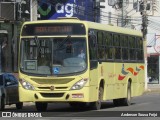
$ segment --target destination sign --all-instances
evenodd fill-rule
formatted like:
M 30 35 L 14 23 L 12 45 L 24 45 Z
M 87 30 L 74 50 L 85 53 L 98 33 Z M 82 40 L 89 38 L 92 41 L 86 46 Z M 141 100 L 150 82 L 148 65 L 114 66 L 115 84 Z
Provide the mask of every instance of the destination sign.
M 42 34 L 46 33 L 44 34 L 49 33 L 63 33 L 70 32 L 68 33 L 72 32 L 72 27 L 70 26 L 50 26 L 52 27 L 48 26 L 39 26 L 41 27 L 37 26 L 39 27 L 35 27 L 35 33 L 38 34 L 42 33 Z
M 85 26 L 83 24 L 79 23 L 80 24 L 76 23 L 77 24 L 66 23 L 50 24 L 46 24 L 42 23 L 44 24 L 29 24 L 25 25 L 22 29 L 22 36 L 53 36 L 51 35 L 55 36 L 58 35 L 56 36 L 61 35 L 85 35 L 86 33 Z

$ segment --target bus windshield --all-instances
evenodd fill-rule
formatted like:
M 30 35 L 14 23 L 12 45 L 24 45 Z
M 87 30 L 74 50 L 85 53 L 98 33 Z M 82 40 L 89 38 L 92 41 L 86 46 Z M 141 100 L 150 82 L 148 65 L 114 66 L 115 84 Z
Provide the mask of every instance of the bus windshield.
M 81 72 L 85 70 L 87 66 L 86 45 L 86 39 L 82 37 L 81 38 L 77 37 L 74 37 L 69 36 L 65 37 L 61 37 L 43 38 L 37 38 L 39 37 L 31 38 L 22 38 L 21 45 L 21 51 L 20 70 L 23 72 L 30 74 L 37 75 L 37 74 L 42 75 L 59 75 L 76 73 Z

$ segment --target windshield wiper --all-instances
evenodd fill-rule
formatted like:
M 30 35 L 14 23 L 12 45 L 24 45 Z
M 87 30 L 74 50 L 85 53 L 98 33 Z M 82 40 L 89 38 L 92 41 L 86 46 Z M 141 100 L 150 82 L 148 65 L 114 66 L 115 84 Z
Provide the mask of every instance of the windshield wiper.
M 69 40 L 71 36 L 69 34 L 64 40 L 57 45 L 57 49 L 61 48 L 65 42 Z
M 41 47 L 37 36 L 35 36 L 34 40 L 35 38 L 35 42 L 38 48 L 38 57 L 40 52 L 41 54 Z

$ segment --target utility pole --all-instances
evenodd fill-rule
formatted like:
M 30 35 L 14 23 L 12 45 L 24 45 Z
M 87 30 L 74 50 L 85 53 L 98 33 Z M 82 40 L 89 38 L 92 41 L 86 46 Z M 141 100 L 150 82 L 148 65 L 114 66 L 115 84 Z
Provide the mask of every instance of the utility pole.
M 105 0 L 93 0 L 93 6 L 94 12 L 93 10 L 94 18 L 94 22 L 100 22 L 100 10 L 101 8 L 105 8 L 105 6 L 101 5 L 101 2 L 105 2 Z
M 38 1 L 36 0 L 30 0 L 30 21 L 36 21 L 37 19 L 37 13 Z
M 124 25 L 124 0 L 121 1 L 122 3 L 121 2 L 122 6 L 122 17 L 121 20 L 122 18 L 121 23 L 121 27 L 125 26 Z
M 147 0 L 143 0 L 143 7 L 144 5 L 143 9 L 144 8 L 142 12 L 142 30 L 143 36 L 143 40 L 146 40 L 147 31 L 148 21 L 146 8 L 147 2 Z
M 147 43 L 146 39 L 147 31 L 147 27 L 148 21 L 146 8 L 147 4 L 147 0 L 143 0 L 143 4 L 144 8 L 142 12 L 142 30 L 143 36 L 144 44 L 143 48 L 144 46 L 144 52 L 145 56 L 144 54 L 145 66 L 145 90 L 147 90 L 148 79 L 147 72 L 147 44 L 145 43 Z

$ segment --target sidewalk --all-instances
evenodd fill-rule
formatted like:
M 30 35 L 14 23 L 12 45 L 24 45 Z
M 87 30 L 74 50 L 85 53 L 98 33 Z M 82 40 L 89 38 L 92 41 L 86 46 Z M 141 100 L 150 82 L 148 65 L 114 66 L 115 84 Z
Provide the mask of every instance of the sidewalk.
M 160 84 L 148 84 L 148 88 L 146 92 L 159 92 L 160 94 Z

